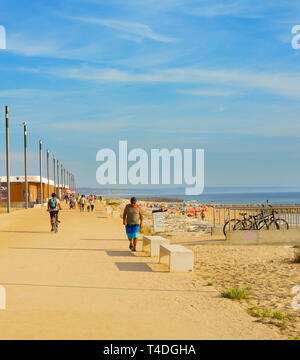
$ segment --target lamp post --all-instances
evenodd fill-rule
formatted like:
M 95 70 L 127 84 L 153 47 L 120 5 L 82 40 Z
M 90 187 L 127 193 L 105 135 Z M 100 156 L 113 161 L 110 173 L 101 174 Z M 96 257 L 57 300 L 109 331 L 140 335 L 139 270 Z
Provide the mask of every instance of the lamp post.
M 60 177 L 59 173 L 60 169 L 59 165 L 59 161 L 57 159 L 57 190 L 58 188 L 57 195 L 59 199 L 60 197 Z
M 29 201 L 28 196 L 28 172 L 27 153 L 27 123 L 25 122 L 23 123 L 24 129 L 24 158 L 25 176 L 25 209 L 28 209 L 28 205 Z
M 63 175 L 63 164 L 61 164 L 61 182 L 62 192 L 64 188 Z
M 47 151 L 47 171 L 48 187 L 48 201 L 50 197 L 50 167 L 49 158 L 50 154 L 48 149 Z
M 7 105 L 5 109 L 6 119 L 6 166 L 7 184 L 7 212 L 10 213 L 10 160 L 9 141 L 9 112 L 8 107 Z
M 53 169 L 54 185 L 54 191 L 52 191 L 56 193 L 56 164 L 55 155 L 53 155 Z
M 43 190 L 42 173 L 42 142 L 40 139 L 39 144 L 39 152 L 40 168 L 40 204 L 43 204 Z

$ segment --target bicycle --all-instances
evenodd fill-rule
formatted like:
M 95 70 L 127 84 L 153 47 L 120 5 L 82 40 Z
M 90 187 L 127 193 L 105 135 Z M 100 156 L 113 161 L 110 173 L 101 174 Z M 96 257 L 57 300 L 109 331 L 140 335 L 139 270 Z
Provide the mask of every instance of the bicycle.
M 281 228 L 288 230 L 289 228 L 288 222 L 284 219 L 276 217 L 277 212 L 273 209 L 272 212 L 273 213 L 265 215 L 263 211 L 256 215 L 251 215 L 246 218 L 247 213 L 239 213 L 244 219 L 232 219 L 224 224 L 223 231 L 225 237 L 229 228 L 231 231 L 238 230 L 260 230 L 265 227 L 267 230 L 274 229 L 278 230 Z
M 274 229 L 278 230 L 281 228 L 288 230 L 289 228 L 288 222 L 284 219 L 275 216 L 279 213 L 274 210 L 272 210 L 271 214 L 263 216 L 263 218 L 257 225 L 257 229 L 259 230 L 265 226 L 268 229 Z M 263 211 L 260 213 L 263 215 Z M 263 225 L 262 223 L 263 221 Z
M 230 227 L 230 231 L 233 230 L 247 230 L 251 229 L 252 225 L 252 221 L 251 223 L 249 216 L 248 218 L 246 217 L 247 213 L 241 213 L 239 214 L 243 217 L 242 221 L 241 219 L 233 219 L 229 220 L 224 224 L 223 228 L 223 232 L 226 237 L 226 235 L 228 230 Z
M 53 228 L 55 233 L 59 232 L 58 231 L 58 227 L 59 223 L 57 219 L 57 214 L 55 214 L 54 220 L 54 224 Z

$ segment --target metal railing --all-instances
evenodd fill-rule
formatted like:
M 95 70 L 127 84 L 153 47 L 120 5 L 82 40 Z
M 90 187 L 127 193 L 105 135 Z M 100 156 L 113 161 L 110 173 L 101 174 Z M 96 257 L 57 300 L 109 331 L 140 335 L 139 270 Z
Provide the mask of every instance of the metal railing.
M 265 205 L 208 205 L 208 215 L 212 223 L 213 227 L 223 227 L 228 222 L 235 224 L 234 220 L 239 221 L 237 220 L 244 221 L 245 224 L 248 219 L 248 228 L 255 230 L 259 230 L 262 228 L 267 229 L 269 228 L 268 224 L 268 220 L 270 225 L 272 218 L 274 225 L 279 224 L 274 228 L 280 229 L 280 220 L 283 226 L 281 227 L 282 229 L 287 228 L 296 228 L 300 227 L 300 205 L 298 204 L 289 205 L 279 204 L 274 205 L 269 204 Z M 243 230 L 242 223 L 239 227 L 229 226 L 229 229 L 234 230 L 238 229 Z M 261 222 L 259 227 L 255 221 L 263 221 L 264 223 Z M 248 229 L 245 225 L 244 229 Z M 254 225 L 251 227 L 251 223 Z

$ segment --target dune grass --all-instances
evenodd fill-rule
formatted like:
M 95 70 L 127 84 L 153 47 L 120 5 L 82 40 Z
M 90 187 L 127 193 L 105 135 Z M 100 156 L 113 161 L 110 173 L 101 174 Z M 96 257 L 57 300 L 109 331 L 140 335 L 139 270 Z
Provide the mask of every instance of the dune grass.
M 222 297 L 234 300 L 238 300 L 249 299 L 250 297 L 249 287 L 245 288 L 240 288 L 236 286 L 226 290 L 222 291 L 221 295 Z

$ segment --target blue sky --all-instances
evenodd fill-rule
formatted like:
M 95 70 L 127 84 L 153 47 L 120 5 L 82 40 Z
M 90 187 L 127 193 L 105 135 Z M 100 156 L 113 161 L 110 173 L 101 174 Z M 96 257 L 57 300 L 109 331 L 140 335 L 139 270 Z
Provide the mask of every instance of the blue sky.
M 44 147 L 53 151 L 66 167 L 72 168 L 79 186 L 97 186 L 95 176 L 98 165 L 95 160 L 97 151 L 104 147 L 116 148 L 119 140 L 128 140 L 129 148 L 203 148 L 205 152 L 205 182 L 207 186 L 260 186 L 298 185 L 300 180 L 300 120 L 300 52 L 291 47 L 291 28 L 300 22 L 300 1 L 211 0 L 64 0 L 40 1 L 0 0 L 0 25 L 5 26 L 7 34 L 7 50 L 0 50 L 0 110 L 4 122 L 4 105 L 10 105 L 12 166 L 13 175 L 23 172 L 23 154 L 22 121 L 28 121 L 31 175 L 38 174 L 37 159 L 38 139 L 43 139 Z M 4 174 L 4 141 L 0 141 L 0 173 Z M 3 125 L 0 129 L 1 140 L 4 134 Z

